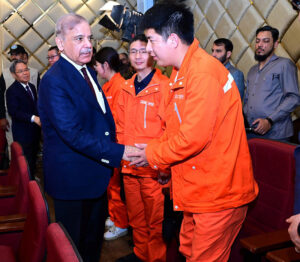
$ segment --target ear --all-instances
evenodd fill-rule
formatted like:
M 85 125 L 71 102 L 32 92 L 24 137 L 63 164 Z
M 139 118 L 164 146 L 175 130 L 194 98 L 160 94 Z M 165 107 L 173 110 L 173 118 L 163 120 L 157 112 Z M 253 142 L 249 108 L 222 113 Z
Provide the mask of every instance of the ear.
M 232 52 L 231 51 L 227 51 L 226 53 L 226 57 L 228 60 L 231 56 Z
M 60 52 L 62 52 L 64 49 L 64 42 L 60 37 L 56 37 L 55 40 L 57 46 Z
M 180 42 L 180 39 L 177 34 L 173 33 L 171 33 L 167 40 L 167 41 L 171 47 L 176 48 L 177 48 Z
M 110 70 L 110 67 L 107 61 L 106 60 L 103 64 L 103 68 L 107 71 L 109 68 Z
M 278 47 L 279 41 L 278 39 L 274 44 L 274 48 L 276 49 Z

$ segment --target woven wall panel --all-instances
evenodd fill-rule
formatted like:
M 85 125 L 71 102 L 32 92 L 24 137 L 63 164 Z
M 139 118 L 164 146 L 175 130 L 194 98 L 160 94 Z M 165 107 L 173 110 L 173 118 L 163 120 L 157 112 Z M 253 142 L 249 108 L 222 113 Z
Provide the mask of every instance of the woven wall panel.
M 288 0 L 187 0 L 195 15 L 195 34 L 201 45 L 206 51 L 211 52 L 212 43 L 216 38 L 223 37 L 230 38 L 234 44 L 232 63 L 242 70 L 246 76 L 249 69 L 255 62 L 254 53 L 255 30 L 264 24 L 269 24 L 280 29 L 281 42 L 276 53 L 291 58 L 300 69 L 300 22 L 296 20 L 296 12 L 292 10 Z M 98 49 L 104 46 L 112 46 L 122 52 L 127 50 L 127 43 L 119 42 L 120 34 L 115 32 L 110 32 L 98 24 L 99 8 L 107 1 L 102 0 L 0 0 L 1 33 L 2 67 L 8 66 L 9 62 L 7 58 L 9 48 L 12 44 L 19 43 L 23 45 L 29 53 L 30 57 L 29 61 L 30 65 L 39 69 L 42 74 L 47 68 L 47 50 L 49 46 L 55 44 L 55 38 L 54 33 L 55 23 L 60 16 L 71 11 L 83 15 L 89 21 L 96 41 L 94 46 Z M 136 0 L 119 0 L 118 2 L 131 8 L 136 8 Z

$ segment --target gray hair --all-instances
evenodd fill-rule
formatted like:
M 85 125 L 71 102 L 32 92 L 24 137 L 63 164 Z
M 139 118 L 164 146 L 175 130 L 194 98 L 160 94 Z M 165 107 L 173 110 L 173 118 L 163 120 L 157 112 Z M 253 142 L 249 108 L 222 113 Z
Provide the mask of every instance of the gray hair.
M 56 36 L 60 37 L 64 39 L 64 37 L 66 33 L 68 30 L 72 30 L 75 26 L 83 22 L 89 23 L 88 22 L 84 17 L 73 13 L 68 13 L 70 14 L 66 14 L 59 18 L 56 24 L 56 26 L 55 30 Z
M 22 60 L 14 60 L 11 64 L 9 68 L 10 72 L 13 74 L 17 73 L 16 72 L 16 68 L 17 64 L 22 63 L 27 66 L 25 62 Z

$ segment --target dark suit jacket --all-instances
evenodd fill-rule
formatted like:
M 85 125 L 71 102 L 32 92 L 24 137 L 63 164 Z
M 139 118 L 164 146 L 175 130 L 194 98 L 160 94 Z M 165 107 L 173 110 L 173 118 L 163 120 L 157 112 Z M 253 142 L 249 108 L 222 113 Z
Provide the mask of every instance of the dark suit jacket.
M 101 196 L 106 190 L 113 168 L 114 167 L 119 167 L 124 150 L 124 146 L 115 143 L 115 126 L 113 118 L 107 102 L 104 95 L 106 110 L 105 115 L 102 111 L 94 95 L 85 80 L 75 67 L 62 57 L 49 70 L 43 77 L 39 89 L 39 98 L 38 107 L 42 124 L 42 129 L 44 137 L 44 148 L 43 157 L 45 188 L 48 193 L 55 198 L 59 199 L 74 200 L 94 198 Z M 90 71 L 90 72 L 98 86 L 95 72 Z
M 36 100 L 33 100 L 29 93 L 25 89 L 20 82 L 16 81 L 7 89 L 6 96 L 6 100 L 8 112 L 12 119 L 12 132 L 14 141 L 17 141 L 24 144 L 27 144 L 35 142 L 39 139 L 40 130 L 39 126 L 31 122 L 32 115 L 38 116 L 37 105 L 37 97 L 36 90 L 33 84 L 29 83 L 30 88 Z

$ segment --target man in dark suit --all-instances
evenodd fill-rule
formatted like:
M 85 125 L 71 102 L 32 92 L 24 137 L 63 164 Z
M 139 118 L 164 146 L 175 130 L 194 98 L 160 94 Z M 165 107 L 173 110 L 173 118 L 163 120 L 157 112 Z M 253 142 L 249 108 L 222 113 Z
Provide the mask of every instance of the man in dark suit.
M 39 143 L 40 133 L 40 120 L 37 109 L 37 95 L 35 86 L 29 82 L 30 78 L 30 71 L 25 62 L 21 60 L 14 60 L 10 67 L 10 71 L 16 80 L 13 83 L 7 90 L 6 95 L 6 100 L 8 112 L 12 119 L 12 128 L 13 140 L 19 142 L 21 145 L 28 162 L 30 169 L 31 176 L 34 177 L 35 166 Z
M 125 160 L 128 153 L 132 148 L 115 143 L 115 124 L 108 104 L 97 81 L 95 72 L 85 66 L 92 58 L 91 30 L 89 24 L 83 17 L 73 14 L 66 14 L 58 20 L 56 26 L 56 43 L 61 53 L 61 57 L 47 72 L 42 79 L 40 86 L 38 107 L 41 119 L 44 138 L 44 149 L 43 156 L 45 189 L 54 199 L 56 220 L 62 222 L 77 246 L 85 262 L 93 261 L 98 262 L 100 253 L 106 215 L 106 189 L 114 167 L 119 167 L 122 156 Z

